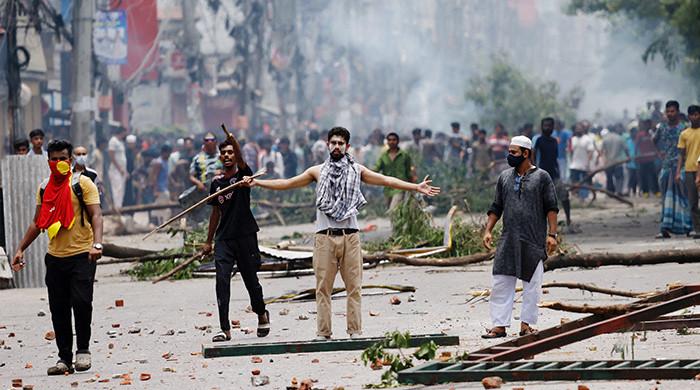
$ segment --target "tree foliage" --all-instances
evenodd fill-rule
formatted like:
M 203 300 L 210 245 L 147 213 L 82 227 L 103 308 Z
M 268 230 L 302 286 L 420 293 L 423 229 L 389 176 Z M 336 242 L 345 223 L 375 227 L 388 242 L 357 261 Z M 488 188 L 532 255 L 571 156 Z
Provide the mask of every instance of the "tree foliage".
M 503 123 L 507 129 L 513 129 L 524 123 L 535 123 L 542 118 L 548 116 L 558 117 L 570 123 L 575 119 L 576 110 L 583 96 L 583 91 L 580 87 L 576 87 L 563 94 L 557 82 L 553 81 L 542 81 L 525 74 L 502 56 L 494 57 L 489 73 L 484 76 L 478 76 L 471 79 L 469 88 L 466 94 L 466 99 L 475 103 L 481 114 L 480 121 L 492 125 L 498 122 Z
M 606 17 L 612 20 L 620 17 L 635 21 L 640 29 L 650 36 L 650 41 L 642 56 L 644 62 L 652 60 L 657 56 L 661 57 L 669 71 L 674 69 L 680 64 L 692 78 L 699 79 L 700 61 L 700 0 L 572 0 L 568 8 L 569 13 L 576 13 L 581 12 Z

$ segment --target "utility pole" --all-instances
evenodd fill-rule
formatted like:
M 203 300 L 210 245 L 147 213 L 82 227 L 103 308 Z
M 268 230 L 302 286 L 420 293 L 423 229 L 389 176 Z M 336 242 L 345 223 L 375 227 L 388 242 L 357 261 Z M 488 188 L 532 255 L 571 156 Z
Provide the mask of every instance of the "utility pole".
M 182 0 L 183 20 L 184 25 L 183 44 L 183 51 L 186 61 L 190 85 L 187 92 L 188 98 L 187 97 L 189 129 L 193 133 L 200 133 L 203 129 L 203 121 L 200 97 L 195 95 L 200 93 L 201 88 L 191 88 L 195 82 L 199 84 L 200 72 L 199 49 L 200 36 L 196 29 L 195 8 L 196 2 L 191 0 Z
M 23 132 L 20 111 L 20 96 L 21 82 L 19 60 L 17 56 L 17 38 L 16 34 L 17 22 L 17 5 L 15 0 L 6 0 L 4 13 L 5 18 L 8 22 L 7 26 L 3 26 L 6 30 L 6 47 L 7 69 L 6 79 L 8 88 L 8 115 L 10 128 L 9 137 L 10 150 L 13 144 L 20 136 Z
M 91 0 L 74 0 L 73 7 L 73 27 L 74 43 L 72 49 L 73 65 L 72 74 L 73 86 L 71 124 L 71 139 L 74 144 L 94 146 L 95 142 L 93 127 L 94 112 L 93 79 L 93 51 L 92 44 L 93 22 L 95 11 L 95 2 Z

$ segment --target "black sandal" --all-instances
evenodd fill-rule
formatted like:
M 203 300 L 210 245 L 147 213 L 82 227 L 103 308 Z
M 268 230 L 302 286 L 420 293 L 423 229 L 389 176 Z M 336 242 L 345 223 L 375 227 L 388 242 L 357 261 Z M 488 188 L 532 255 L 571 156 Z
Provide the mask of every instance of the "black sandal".
M 269 334 L 270 330 L 270 318 L 269 311 L 266 310 L 264 314 L 266 322 L 261 322 L 259 317 L 257 331 L 257 337 L 265 337 Z
M 502 338 L 506 337 L 507 334 L 505 330 L 501 332 L 499 332 L 495 331 L 495 328 L 494 328 L 487 331 L 489 332 L 481 336 L 484 339 L 489 339 Z
M 222 331 L 213 336 L 212 341 L 213 342 L 219 342 L 230 341 L 231 339 L 231 337 L 226 334 L 226 333 Z

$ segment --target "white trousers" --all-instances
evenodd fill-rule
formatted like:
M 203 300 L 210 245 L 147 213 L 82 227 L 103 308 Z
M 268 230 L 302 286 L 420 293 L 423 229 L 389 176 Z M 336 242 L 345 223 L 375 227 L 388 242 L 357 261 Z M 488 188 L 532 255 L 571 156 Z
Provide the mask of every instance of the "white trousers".
M 490 298 L 490 310 L 491 320 L 494 327 L 509 327 L 511 322 L 517 278 L 515 276 L 501 275 L 493 275 L 493 283 Z M 533 325 L 537 323 L 538 315 L 538 304 L 541 292 L 541 287 L 543 275 L 543 264 L 541 261 L 535 270 L 530 282 L 522 281 L 523 285 L 523 300 L 520 317 L 521 321 L 529 325 Z
M 112 200 L 116 209 L 121 209 L 122 207 L 125 195 L 125 190 L 126 178 L 115 168 L 110 167 L 108 171 L 111 189 L 112 196 Z

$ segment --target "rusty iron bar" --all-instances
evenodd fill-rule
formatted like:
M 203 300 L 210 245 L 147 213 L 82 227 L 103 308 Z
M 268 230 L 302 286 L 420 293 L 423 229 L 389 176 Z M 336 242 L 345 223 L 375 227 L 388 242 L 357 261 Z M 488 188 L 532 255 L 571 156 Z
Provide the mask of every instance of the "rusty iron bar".
M 627 331 L 654 331 L 674 329 L 685 329 L 700 328 L 700 314 L 693 314 L 691 315 L 667 316 L 660 317 L 655 320 L 645 321 L 641 322 Z
M 433 384 L 449 382 L 481 381 L 484 377 L 497 376 L 508 382 L 514 381 L 595 380 L 617 380 L 621 379 L 630 380 L 669 379 L 691 379 L 700 373 L 700 360 L 691 360 L 621 360 L 599 361 L 549 361 L 527 362 L 463 362 L 459 363 L 445 362 L 432 362 L 398 372 L 398 381 L 403 384 Z
M 505 360 L 515 360 L 523 358 L 603 333 L 610 333 L 632 328 L 641 321 L 655 320 L 658 316 L 678 310 L 663 310 L 659 313 L 655 313 L 659 304 L 643 309 L 643 316 L 629 317 L 632 313 L 636 313 L 641 310 L 615 317 L 601 314 L 591 315 L 531 334 L 524 336 L 470 353 L 467 360 L 474 361 Z M 633 302 L 636 304 L 657 303 L 667 303 L 700 291 L 700 284 L 691 286 L 681 286 L 659 294 Z M 600 328 L 595 328 L 595 332 L 591 334 L 577 333 L 585 330 L 590 333 L 589 328 L 619 317 L 612 327 L 604 326 Z M 684 304 L 679 309 L 700 303 L 697 296 L 691 299 L 697 303 Z M 631 323 L 626 323 L 626 319 L 632 319 Z M 564 339 L 558 336 L 567 335 Z M 529 348 L 536 344 L 535 348 Z

